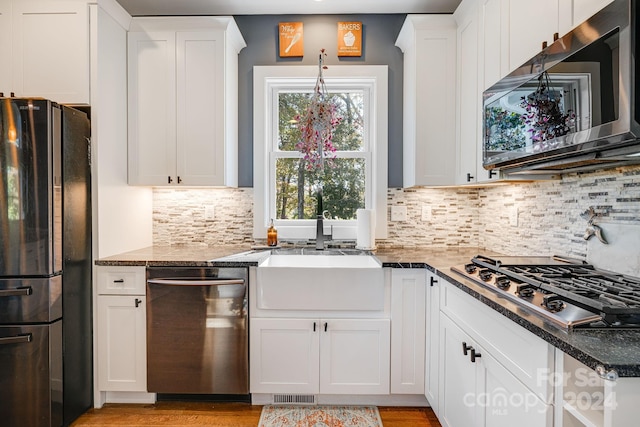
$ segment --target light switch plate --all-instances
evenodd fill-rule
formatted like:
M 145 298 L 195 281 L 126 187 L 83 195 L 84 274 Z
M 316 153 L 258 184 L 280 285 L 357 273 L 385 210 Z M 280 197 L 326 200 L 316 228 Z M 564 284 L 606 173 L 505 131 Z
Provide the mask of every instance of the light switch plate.
M 407 220 L 407 207 L 405 206 L 391 206 L 391 221 L 398 222 Z
M 517 206 L 512 206 L 514 207 L 511 207 L 509 218 L 509 222 L 510 226 L 515 227 L 519 226 L 518 225 L 518 217 L 519 213 L 518 208 Z
M 422 205 L 421 218 L 422 221 L 431 221 L 432 219 L 432 207 L 428 205 Z
M 215 210 L 214 206 L 205 206 L 205 212 L 204 217 L 205 215 L 205 221 L 213 221 L 215 218 Z

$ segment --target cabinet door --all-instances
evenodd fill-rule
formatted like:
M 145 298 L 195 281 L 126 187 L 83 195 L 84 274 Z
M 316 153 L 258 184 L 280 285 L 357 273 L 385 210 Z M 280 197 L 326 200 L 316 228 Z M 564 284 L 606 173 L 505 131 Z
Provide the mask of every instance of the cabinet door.
M 96 266 L 97 276 L 97 288 L 99 295 L 144 295 L 146 292 L 146 282 L 145 278 L 146 270 L 144 266 Z
M 12 48 L 11 44 L 12 36 L 11 9 L 11 2 L 8 0 L 0 0 L 0 58 L 12 58 Z M 4 96 L 9 96 L 12 89 L 12 68 L 9 66 L 0 66 L 0 93 L 4 93 Z
M 553 412 L 552 407 L 546 404 L 541 400 L 494 358 L 482 348 L 474 349 L 482 356 L 475 361 L 478 376 L 479 392 L 475 394 L 474 399 L 468 399 L 466 403 L 473 402 L 483 416 L 480 425 L 495 427 L 529 427 L 552 426 L 553 422 L 552 418 Z
M 465 427 L 480 426 L 482 420 L 477 418 L 478 404 L 476 406 L 478 385 L 478 379 L 476 373 L 476 364 L 470 362 L 470 356 L 463 353 L 463 345 L 472 346 L 476 344 L 451 320 L 445 314 L 440 315 L 440 383 L 438 413 L 439 421 L 446 427 Z
M 480 92 L 485 90 L 497 82 L 511 71 L 509 67 L 509 36 L 508 15 L 509 5 L 508 0 L 481 0 L 480 6 L 481 32 L 481 45 L 482 54 L 483 78 Z
M 225 185 L 224 116 L 224 34 L 220 32 L 180 32 L 176 33 L 177 80 L 177 175 L 183 185 L 212 185 L 221 186 Z
M 13 1 L 13 19 L 12 34 L 13 56 L 13 91 L 19 96 L 33 96 L 49 98 L 59 103 L 89 104 L 89 81 L 90 77 L 89 66 L 89 27 L 88 4 L 83 1 Z
M 391 394 L 424 394 L 425 366 L 425 290 L 426 278 L 424 269 L 392 269 L 391 288 Z
M 478 126 L 480 118 L 480 93 L 478 89 L 478 24 L 477 7 L 475 1 L 466 1 L 456 12 L 455 16 L 458 23 L 457 38 L 457 63 L 458 67 L 457 76 L 458 83 L 457 112 L 457 133 L 456 142 L 457 152 L 456 183 L 463 184 L 476 182 L 476 157 L 478 141 Z
M 97 359 L 98 367 L 98 390 L 103 391 L 146 391 L 146 296 L 98 296 L 98 355 Z
M 176 83 L 175 32 L 130 32 L 128 36 L 128 97 L 129 183 L 133 185 L 166 185 L 177 182 L 176 167 Z
M 450 185 L 454 180 L 451 160 L 455 158 L 455 55 L 455 36 L 446 30 L 419 30 L 416 35 L 416 47 L 417 53 L 416 70 L 417 74 L 416 93 L 412 95 L 416 97 L 415 107 L 416 111 L 415 126 L 415 185 Z
M 509 35 L 510 45 L 509 52 L 510 70 L 514 70 L 541 51 L 543 41 L 547 41 L 550 45 L 553 41 L 553 34 L 559 31 L 559 0 L 541 0 L 533 1 L 509 0 Z
M 326 394 L 389 394 L 390 358 L 390 324 L 388 319 L 371 319 L 358 320 L 333 319 L 322 321 L 320 336 L 320 392 Z
M 426 302 L 426 344 L 425 383 L 425 396 L 437 416 L 439 402 L 438 397 L 439 389 L 439 353 L 440 343 L 439 338 L 440 300 L 439 291 L 440 289 L 439 278 L 430 272 L 427 273 Z
M 250 392 L 255 393 L 294 393 L 315 394 L 319 393 L 319 337 L 320 321 L 311 319 L 258 319 L 252 318 L 250 329 Z
M 561 36 L 565 34 L 586 20 L 613 1 L 614 0 L 560 0 L 559 32 Z

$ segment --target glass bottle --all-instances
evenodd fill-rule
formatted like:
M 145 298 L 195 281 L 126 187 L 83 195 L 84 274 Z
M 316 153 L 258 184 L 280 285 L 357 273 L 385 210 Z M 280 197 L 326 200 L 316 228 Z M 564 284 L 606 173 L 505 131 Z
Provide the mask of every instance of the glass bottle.
M 273 219 L 271 219 L 269 229 L 268 227 L 267 234 L 267 245 L 270 246 L 277 246 L 278 242 L 277 237 L 277 231 L 275 227 L 274 226 Z

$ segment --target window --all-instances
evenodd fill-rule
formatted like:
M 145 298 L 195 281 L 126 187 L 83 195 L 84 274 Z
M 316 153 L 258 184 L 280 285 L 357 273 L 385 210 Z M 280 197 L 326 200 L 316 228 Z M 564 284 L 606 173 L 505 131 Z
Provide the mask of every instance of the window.
M 322 207 L 327 214 L 326 226 L 332 226 L 334 240 L 353 240 L 356 236 L 356 210 L 360 208 L 375 209 L 378 213 L 376 223 L 376 238 L 386 238 L 387 136 L 387 66 L 337 66 L 333 65 L 323 72 L 329 94 L 337 105 L 342 120 L 335 132 L 333 142 L 336 149 L 336 158 L 320 172 L 305 170 L 301 161 L 302 155 L 295 147 L 300 137 L 295 117 L 303 112 L 315 85 L 318 67 L 308 66 L 254 67 L 254 238 L 264 238 L 269 221 L 273 217 L 281 239 L 313 239 L 315 235 L 319 182 L 323 189 Z

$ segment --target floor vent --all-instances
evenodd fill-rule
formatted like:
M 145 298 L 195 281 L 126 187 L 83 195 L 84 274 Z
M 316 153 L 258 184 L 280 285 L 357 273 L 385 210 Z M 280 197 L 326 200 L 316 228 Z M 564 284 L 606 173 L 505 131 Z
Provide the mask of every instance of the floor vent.
M 315 395 L 304 395 L 282 394 L 273 394 L 273 404 L 315 404 Z

